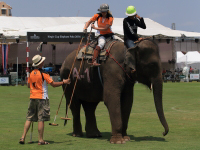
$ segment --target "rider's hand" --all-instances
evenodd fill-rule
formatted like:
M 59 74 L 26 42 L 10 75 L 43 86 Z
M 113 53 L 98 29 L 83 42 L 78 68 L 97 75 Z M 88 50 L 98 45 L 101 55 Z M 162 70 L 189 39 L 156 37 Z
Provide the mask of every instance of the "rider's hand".
M 87 29 L 83 29 L 83 33 L 86 34 L 87 33 Z
M 91 28 L 95 29 L 95 26 L 92 22 L 91 27 Z
M 137 14 L 136 13 L 136 18 L 141 19 L 141 17 Z
M 142 38 L 138 38 L 138 41 L 142 41 L 144 39 Z

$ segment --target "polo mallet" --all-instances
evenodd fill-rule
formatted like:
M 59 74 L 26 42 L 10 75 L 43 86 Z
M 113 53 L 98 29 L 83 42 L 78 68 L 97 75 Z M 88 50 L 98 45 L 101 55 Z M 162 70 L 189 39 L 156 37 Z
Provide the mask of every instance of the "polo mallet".
M 78 75 L 76 78 L 76 79 L 73 90 L 70 100 L 70 102 L 67 109 L 66 110 L 66 117 L 68 117 L 68 110 L 69 109 L 71 105 L 72 100 L 75 90 L 78 79 Z M 87 46 L 89 42 L 92 29 L 92 26 L 90 32 L 90 34 L 89 32 L 87 43 L 86 41 L 86 46 Z M 80 72 L 82 65 L 84 57 L 82 57 L 82 58 L 79 69 L 78 74 L 80 74 Z M 65 120 L 64 125 L 66 125 L 67 121 L 67 119 L 65 119 L 62 117 L 61 119 Z M 86 52 L 87 51 L 84 51 L 84 55 Z M 95 22 L 91 23 L 94 24 L 94 23 Z
M 66 83 L 65 88 L 62 95 L 58 108 L 57 112 L 56 110 L 56 115 L 55 115 L 53 123 L 49 123 L 49 125 L 56 126 L 58 126 L 58 124 L 55 124 L 56 118 L 58 114 L 58 112 L 60 108 L 64 94 L 67 86 L 67 85 Z M 70 78 L 72 71 L 73 66 L 74 68 L 74 64 L 76 60 L 76 58 L 78 54 L 80 47 L 82 43 L 82 41 L 84 37 L 84 35 L 81 40 L 78 48 L 76 52 L 76 54 L 74 60 L 74 61 L 70 70 L 70 72 L 68 76 L 68 80 Z M 71 118 L 61 117 L 61 119 L 66 120 L 71 120 Z
M 30 141 L 27 143 L 31 144 L 35 142 L 32 141 L 33 127 L 33 122 L 31 122 L 32 125 L 30 137 Z

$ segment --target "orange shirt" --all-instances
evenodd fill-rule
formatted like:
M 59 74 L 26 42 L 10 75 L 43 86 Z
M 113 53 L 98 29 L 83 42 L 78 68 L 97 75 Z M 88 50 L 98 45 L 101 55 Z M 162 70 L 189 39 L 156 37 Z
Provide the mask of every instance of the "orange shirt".
M 103 21 L 101 16 L 100 18 L 99 15 L 100 14 L 96 14 L 89 20 L 94 22 L 97 21 L 97 19 L 98 17 L 98 22 L 97 22 L 98 26 L 98 27 L 102 27 L 105 28 L 107 24 L 108 25 L 112 26 L 113 20 L 114 20 L 112 16 L 111 15 Z M 113 33 L 111 29 L 112 28 L 109 28 L 105 31 L 100 31 L 100 33 L 101 35 Z
M 48 88 L 47 83 L 49 84 L 54 81 L 49 77 L 51 76 L 45 73 L 42 73 L 44 78 L 44 80 L 43 82 L 42 76 L 39 70 L 38 69 L 34 69 L 30 74 L 29 79 L 28 77 L 28 82 L 30 85 L 30 98 L 33 99 L 44 99 L 48 98 Z

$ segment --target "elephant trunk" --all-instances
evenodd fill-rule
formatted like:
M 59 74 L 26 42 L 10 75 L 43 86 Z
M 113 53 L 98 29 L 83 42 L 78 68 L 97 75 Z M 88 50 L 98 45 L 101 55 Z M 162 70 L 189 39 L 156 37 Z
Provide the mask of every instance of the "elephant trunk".
M 169 128 L 166 120 L 164 114 L 162 100 L 162 90 L 163 86 L 162 77 L 160 76 L 158 77 L 153 79 L 152 81 L 153 85 L 153 89 L 154 99 L 156 110 L 161 123 L 163 126 L 165 130 L 165 132 L 163 132 L 164 137 L 166 134 L 167 136 L 168 131 L 169 133 Z

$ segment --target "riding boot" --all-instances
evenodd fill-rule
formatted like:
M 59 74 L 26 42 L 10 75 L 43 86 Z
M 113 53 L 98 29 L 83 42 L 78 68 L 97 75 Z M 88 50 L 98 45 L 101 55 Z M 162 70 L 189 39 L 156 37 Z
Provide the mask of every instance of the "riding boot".
M 92 66 L 99 66 L 101 64 L 97 63 L 97 58 L 100 53 L 101 49 L 99 46 L 95 46 L 97 47 L 94 49 L 94 52 L 92 60 Z

